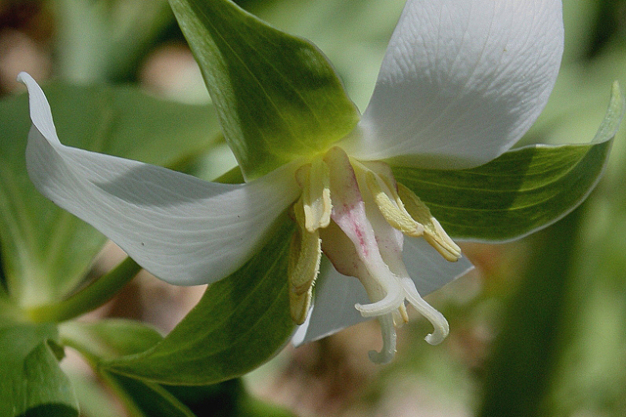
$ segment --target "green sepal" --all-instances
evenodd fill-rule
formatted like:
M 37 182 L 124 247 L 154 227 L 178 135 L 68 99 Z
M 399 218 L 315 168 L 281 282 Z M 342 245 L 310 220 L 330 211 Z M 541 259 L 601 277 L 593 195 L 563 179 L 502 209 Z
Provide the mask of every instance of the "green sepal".
M 294 328 L 289 312 L 287 266 L 289 242 L 294 230 L 293 222 L 285 214 L 279 220 L 263 248 L 241 268 L 230 276 L 209 286 L 203 297 L 195 307 L 163 341 L 144 353 L 102 362 L 104 370 L 159 383 L 174 385 L 204 385 L 211 384 L 240 376 L 256 368 L 276 354 L 289 338 Z
M 8 320 L 0 324 L 0 415 L 9 417 L 36 416 L 63 417 L 78 416 L 78 404 L 68 378 L 60 369 L 58 356 L 62 353 L 56 343 L 58 336 L 57 327 L 53 324 L 44 324 L 36 325 Z
M 624 101 L 618 85 L 614 84 L 609 108 L 594 140 L 590 144 L 553 146 L 539 145 L 526 147 L 508 152 L 491 162 L 476 168 L 450 171 L 428 170 L 398 166 L 392 167 L 396 180 L 408 187 L 420 197 L 450 236 L 457 239 L 491 242 L 501 242 L 521 237 L 552 224 L 570 212 L 581 203 L 596 185 L 605 167 L 613 139 L 624 113 Z
M 227 143 L 234 153 L 247 181 L 259 177 L 300 156 L 311 156 L 325 149 L 351 131 L 358 119 L 358 112 L 347 96 L 340 81 L 328 60 L 316 47 L 307 41 L 291 36 L 271 27 L 227 0 L 170 0 L 171 6 L 199 64 L 219 116 Z
M 105 242 L 106 238 L 90 226 L 53 204 L 37 192 L 27 175 L 24 156 L 30 125 L 27 94 L 0 100 L 0 123 L 2 130 L 0 137 L 0 236 L 4 277 L 10 294 L 19 304 L 32 306 L 60 300 L 74 289 L 84 277 L 84 273 Z M 172 167 L 181 165 L 185 160 L 206 150 L 219 135 L 219 124 L 211 106 L 192 106 L 155 99 L 134 88 L 98 86 L 81 87 L 64 84 L 55 84 L 44 88 L 51 106 L 59 137 L 64 144 L 80 148 Z

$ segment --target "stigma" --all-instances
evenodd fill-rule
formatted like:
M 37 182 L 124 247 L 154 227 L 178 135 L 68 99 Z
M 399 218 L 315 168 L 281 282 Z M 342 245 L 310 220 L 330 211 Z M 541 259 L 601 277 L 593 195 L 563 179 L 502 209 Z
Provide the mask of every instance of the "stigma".
M 408 188 L 396 182 L 389 166 L 379 161 L 360 161 L 352 159 L 340 147 L 334 147 L 323 154 L 318 155 L 296 172 L 296 179 L 303 192 L 290 211 L 298 226 L 291 243 L 289 269 L 291 317 L 297 325 L 303 323 L 310 307 L 314 284 L 319 271 L 321 253 L 325 254 L 340 274 L 359 279 L 366 291 L 371 303 L 354 305 L 363 317 L 377 318 L 381 326 L 383 346 L 380 352 L 370 351 L 370 359 L 377 363 L 387 363 L 394 357 L 396 346 L 396 327 L 408 322 L 407 303 L 433 324 L 434 331 L 425 338 L 427 342 L 434 345 L 442 342 L 449 333 L 448 323 L 444 316 L 421 297 L 402 260 L 404 236 L 423 238 L 447 260 L 453 262 L 461 258 L 461 250 L 449 237 L 424 203 Z

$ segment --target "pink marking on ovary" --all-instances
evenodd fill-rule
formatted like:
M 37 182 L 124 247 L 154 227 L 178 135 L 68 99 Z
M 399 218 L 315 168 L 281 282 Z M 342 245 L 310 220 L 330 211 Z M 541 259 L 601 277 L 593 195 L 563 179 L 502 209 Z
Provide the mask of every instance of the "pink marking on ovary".
M 358 204 L 350 204 L 346 203 L 342 204 L 342 208 L 340 217 L 343 219 L 338 222 L 341 228 L 341 223 L 352 231 L 351 235 L 353 236 L 352 240 L 356 248 L 363 258 L 367 258 L 369 255 L 369 247 L 367 239 L 367 231 L 363 229 L 363 222 L 359 215 L 358 216 L 357 206 L 362 204 L 361 200 Z M 355 238 L 358 242 L 354 242 Z M 344 234 L 346 231 L 344 228 Z

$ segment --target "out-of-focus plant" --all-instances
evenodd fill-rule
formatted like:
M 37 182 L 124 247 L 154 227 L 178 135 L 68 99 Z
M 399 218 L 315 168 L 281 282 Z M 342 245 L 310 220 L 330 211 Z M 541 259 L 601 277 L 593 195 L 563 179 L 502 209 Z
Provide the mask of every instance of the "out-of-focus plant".
M 70 0 L 55 0 L 51 5 L 56 16 L 57 29 L 55 47 L 57 56 L 55 62 L 57 74 L 67 80 L 79 83 L 127 80 L 132 77 L 141 58 L 143 58 L 154 41 L 172 21 L 173 17 L 166 0 L 145 1 L 141 0 L 104 0 L 92 1 Z
M 509 318 L 501 323 L 503 328 L 490 371 L 483 411 L 483 415 L 539 415 L 554 416 L 587 413 L 591 415 L 623 415 L 626 409 L 624 394 L 626 348 L 624 333 L 626 326 L 625 304 L 626 284 L 624 248 L 626 244 L 623 226 L 626 218 L 623 184 L 626 177 L 626 148 L 623 140 L 617 140 L 603 180 L 591 199 L 578 210 L 575 218 L 537 237 L 535 255 L 528 260 L 541 269 L 529 267 L 509 308 Z M 626 3 L 621 0 L 594 3 L 570 2 L 566 4 L 566 33 L 572 33 L 570 47 L 566 49 L 563 67 L 551 101 L 529 135 L 530 140 L 546 140 L 552 143 L 590 131 L 594 119 L 598 119 L 602 110 L 602 84 L 611 79 L 626 80 L 626 56 L 623 27 Z M 517 337 L 510 326 L 514 321 L 523 322 L 524 337 Z M 569 244 L 558 243 L 568 236 Z M 507 366 L 515 361 L 518 367 Z M 496 389 L 496 385 L 510 390 Z

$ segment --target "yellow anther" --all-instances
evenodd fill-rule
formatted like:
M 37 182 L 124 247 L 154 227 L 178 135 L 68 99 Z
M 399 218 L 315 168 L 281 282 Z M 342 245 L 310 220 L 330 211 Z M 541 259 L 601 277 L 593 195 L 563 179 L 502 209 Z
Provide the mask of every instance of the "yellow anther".
M 313 159 L 311 164 L 305 165 L 298 170 L 296 174 L 299 183 L 303 190 L 302 193 L 305 227 L 309 232 L 313 232 L 318 229 L 327 227 L 329 225 L 331 218 L 332 205 L 330 193 L 330 172 L 328 166 L 321 157 Z
M 458 260 L 461 256 L 461 250 L 457 244 L 449 237 L 440 224 L 432 215 L 428 207 L 423 203 L 419 197 L 409 189 L 401 184 L 398 184 L 398 195 L 404 203 L 406 209 L 412 218 L 424 226 L 424 239 L 440 253 L 446 260 L 454 262 Z
M 305 225 L 305 217 L 302 197 L 293 205 L 293 211 L 294 217 L 298 226 L 294 234 L 291 242 L 288 269 L 288 274 L 290 286 L 290 311 L 293 321 L 297 324 L 302 324 L 306 317 L 310 304 L 312 293 L 312 288 L 319 272 L 321 257 L 321 242 L 318 231 L 309 232 Z
M 290 291 L 290 314 L 293 322 L 298 325 L 302 324 L 306 319 L 307 314 L 310 307 L 312 295 L 312 287 L 305 293 L 300 295 L 296 294 L 292 291 Z
M 365 174 L 366 183 L 369 190 L 372 194 L 377 205 L 380 211 L 383 216 L 391 226 L 401 231 L 408 236 L 417 237 L 422 236 L 424 231 L 424 227 L 413 219 L 406 210 L 393 185 L 390 186 L 382 177 L 369 170 Z

